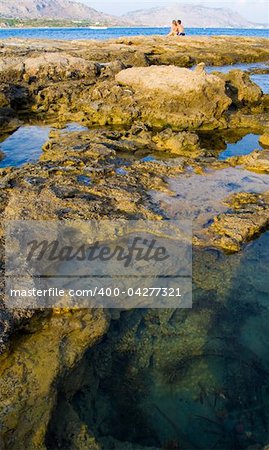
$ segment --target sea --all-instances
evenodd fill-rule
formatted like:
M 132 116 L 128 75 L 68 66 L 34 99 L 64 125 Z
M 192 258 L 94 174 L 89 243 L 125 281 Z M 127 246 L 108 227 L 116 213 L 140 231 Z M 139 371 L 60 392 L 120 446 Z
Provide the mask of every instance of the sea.
M 132 36 L 144 36 L 159 35 L 163 36 L 168 34 L 170 28 L 112 28 L 102 29 L 80 28 L 16 28 L 0 29 L 0 39 L 17 38 L 49 39 L 70 40 L 85 40 L 92 39 L 101 40 Z M 262 38 L 269 38 L 269 29 L 246 29 L 224 28 L 187 28 L 186 31 L 187 36 L 218 36 L 222 35 L 229 36 L 242 36 Z

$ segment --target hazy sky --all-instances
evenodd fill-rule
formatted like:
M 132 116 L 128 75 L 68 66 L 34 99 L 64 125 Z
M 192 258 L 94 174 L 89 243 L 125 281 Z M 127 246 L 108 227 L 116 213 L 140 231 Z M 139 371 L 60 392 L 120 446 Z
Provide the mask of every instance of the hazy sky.
M 256 22 L 269 23 L 269 0 L 227 0 L 229 1 L 221 0 L 184 0 L 180 2 L 180 0 L 136 0 L 79 0 L 98 10 L 112 14 L 121 14 L 125 12 L 133 10 L 150 8 L 156 6 L 164 6 L 168 4 L 177 3 L 189 3 L 215 7 L 227 7 L 232 8 L 251 21 Z

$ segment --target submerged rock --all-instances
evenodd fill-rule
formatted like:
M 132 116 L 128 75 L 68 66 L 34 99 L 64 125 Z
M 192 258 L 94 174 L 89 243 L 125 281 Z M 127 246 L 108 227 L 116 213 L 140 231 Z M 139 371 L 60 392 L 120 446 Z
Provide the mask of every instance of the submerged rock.
M 2 356 L 0 369 L 1 385 L 0 399 L 1 415 L 1 437 L 5 448 L 12 450 L 35 449 L 46 448 L 44 442 L 47 426 L 50 419 L 57 393 L 56 388 L 56 380 L 67 370 L 71 370 L 82 357 L 86 349 L 97 343 L 107 330 L 109 322 L 108 316 L 100 310 L 96 312 L 84 310 L 75 312 L 54 311 L 49 318 L 40 318 L 32 321 L 25 333 L 23 345 L 14 350 L 11 355 Z
M 243 244 L 244 244 L 260 234 L 269 226 L 269 191 L 262 194 L 251 194 L 241 192 L 243 193 L 236 194 L 226 201 L 226 204 L 231 208 L 229 212 L 221 214 L 214 218 L 213 224 L 205 231 L 204 235 L 205 241 L 199 241 L 204 245 L 211 245 L 222 249 L 229 252 L 236 252 L 240 250 Z

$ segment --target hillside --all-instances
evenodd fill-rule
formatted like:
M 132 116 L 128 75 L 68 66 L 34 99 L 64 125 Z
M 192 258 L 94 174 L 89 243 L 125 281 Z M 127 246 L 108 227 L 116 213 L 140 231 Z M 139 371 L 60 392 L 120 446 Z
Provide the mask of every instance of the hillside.
M 181 19 L 186 27 L 211 28 L 209 27 L 223 28 L 227 27 L 238 28 L 250 27 L 253 25 L 237 13 L 227 8 L 219 8 L 205 7 L 200 5 L 180 4 L 175 4 L 162 8 L 154 8 L 135 11 L 126 14 L 121 18 L 135 25 L 142 25 L 150 27 L 158 27 L 169 26 L 172 19 Z
M 13 0 L 0 0 L 0 16 L 3 18 L 36 19 L 42 19 L 46 18 L 67 20 L 65 19 L 80 20 L 89 20 L 96 24 L 98 22 L 103 23 L 116 24 L 123 23 L 123 20 L 97 11 L 96 10 L 81 3 L 68 0 L 19 0 L 21 1 Z
M 71 21 L 71 25 L 77 21 L 84 21 L 84 27 L 88 24 L 98 24 L 112 26 L 137 26 L 160 27 L 169 26 L 173 18 L 181 19 L 186 27 L 213 28 L 248 28 L 254 25 L 241 16 L 237 13 L 227 8 L 219 8 L 205 7 L 200 5 L 180 4 L 175 4 L 162 8 L 154 8 L 135 11 L 130 12 L 120 17 L 114 16 L 100 12 L 78 1 L 64 0 L 0 0 L 0 18 L 5 19 L 16 19 L 24 22 L 29 20 L 46 21 Z M 8 21 L 5 25 L 9 26 Z

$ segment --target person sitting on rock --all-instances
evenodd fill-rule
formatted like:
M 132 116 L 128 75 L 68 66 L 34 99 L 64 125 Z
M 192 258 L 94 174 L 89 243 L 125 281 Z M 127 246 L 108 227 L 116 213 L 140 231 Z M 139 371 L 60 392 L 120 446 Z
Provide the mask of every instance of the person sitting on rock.
M 181 20 L 178 20 L 177 23 L 177 35 L 180 36 L 185 36 L 185 30 Z
M 178 24 L 176 20 L 173 20 L 171 26 L 171 30 L 169 34 L 167 35 L 170 36 L 177 36 L 178 34 Z

